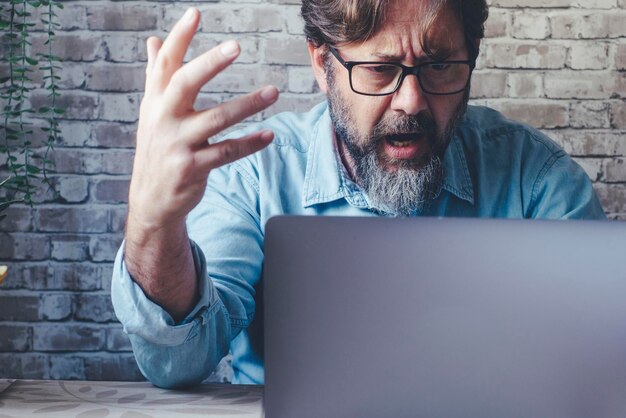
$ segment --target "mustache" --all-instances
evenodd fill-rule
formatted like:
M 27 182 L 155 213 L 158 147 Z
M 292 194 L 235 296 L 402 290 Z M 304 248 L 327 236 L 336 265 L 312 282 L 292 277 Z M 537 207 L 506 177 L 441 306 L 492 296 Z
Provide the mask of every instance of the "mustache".
M 435 121 L 427 112 L 421 112 L 416 115 L 395 116 L 383 119 L 377 123 L 372 132 L 372 136 L 379 140 L 386 136 L 392 135 L 409 134 L 425 135 L 429 138 L 435 138 L 437 130 Z

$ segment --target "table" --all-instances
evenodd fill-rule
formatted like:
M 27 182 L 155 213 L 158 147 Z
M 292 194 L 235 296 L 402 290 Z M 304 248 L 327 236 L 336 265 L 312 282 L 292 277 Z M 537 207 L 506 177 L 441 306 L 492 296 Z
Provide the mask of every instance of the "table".
M 0 379 L 0 418 L 15 417 L 32 417 L 93 418 L 107 417 L 132 418 L 165 417 L 196 417 L 205 416 L 214 417 L 253 418 L 263 416 L 262 400 L 263 386 L 216 384 L 205 384 L 182 390 L 169 390 L 158 388 L 146 382 L 65 381 L 35 380 L 16 380 Z

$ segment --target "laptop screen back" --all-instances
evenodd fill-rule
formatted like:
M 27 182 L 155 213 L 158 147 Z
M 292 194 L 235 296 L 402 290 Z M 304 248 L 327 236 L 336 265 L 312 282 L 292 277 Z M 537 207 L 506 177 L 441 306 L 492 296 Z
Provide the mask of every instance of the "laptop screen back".
M 271 219 L 266 226 L 266 256 L 264 272 L 265 366 L 265 412 L 267 417 L 553 417 L 626 417 L 626 224 L 614 222 L 493 220 L 477 219 L 412 219 L 321 217 L 281 217 Z

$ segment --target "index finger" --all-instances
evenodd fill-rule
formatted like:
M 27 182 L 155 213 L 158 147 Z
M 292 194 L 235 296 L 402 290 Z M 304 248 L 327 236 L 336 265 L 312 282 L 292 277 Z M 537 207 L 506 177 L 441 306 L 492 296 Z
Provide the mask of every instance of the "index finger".
M 152 70 L 151 79 L 151 84 L 162 90 L 166 87 L 175 71 L 182 66 L 182 62 L 197 28 L 199 21 L 200 14 L 198 10 L 192 7 L 187 10 L 183 16 L 174 26 L 172 30 L 163 43 L 157 55 L 155 63 Z

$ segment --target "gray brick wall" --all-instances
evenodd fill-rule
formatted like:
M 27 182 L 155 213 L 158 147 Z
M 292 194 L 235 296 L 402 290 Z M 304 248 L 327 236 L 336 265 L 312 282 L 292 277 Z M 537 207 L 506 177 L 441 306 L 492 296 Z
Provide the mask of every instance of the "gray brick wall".
M 115 319 L 109 299 L 111 264 L 124 227 L 126 197 L 133 155 L 135 125 L 143 86 L 143 69 L 146 59 L 144 40 L 151 34 L 163 35 L 191 4 L 203 12 L 202 24 L 188 56 L 194 56 L 224 40 L 234 38 L 242 42 L 242 55 L 232 67 L 203 89 L 198 104 L 206 107 L 244 93 L 263 83 L 275 83 L 283 93 L 279 102 L 256 119 L 285 110 L 305 110 L 323 98 L 315 86 L 308 62 L 297 0 L 240 0 L 199 2 L 64 0 L 65 9 L 58 14 L 62 27 L 57 33 L 56 54 L 65 59 L 61 75 L 62 101 L 68 110 L 61 123 L 62 137 L 54 152 L 56 171 L 53 178 L 60 196 L 42 191 L 43 203 L 34 207 L 13 207 L 0 227 L 0 263 L 10 265 L 10 276 L 0 288 L 0 377 L 26 378 L 140 380 L 127 339 Z M 626 0 L 491 0 L 491 12 L 472 91 L 473 102 L 489 105 L 545 131 L 578 160 L 593 180 L 607 214 L 614 219 L 626 219 Z M 225 362 L 213 379 L 229 378 L 228 368 Z M 32 101 L 35 105 L 45 99 L 45 91 L 34 91 Z M 33 49 L 42 48 L 42 39 L 33 40 Z

